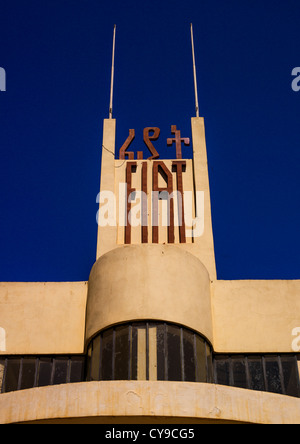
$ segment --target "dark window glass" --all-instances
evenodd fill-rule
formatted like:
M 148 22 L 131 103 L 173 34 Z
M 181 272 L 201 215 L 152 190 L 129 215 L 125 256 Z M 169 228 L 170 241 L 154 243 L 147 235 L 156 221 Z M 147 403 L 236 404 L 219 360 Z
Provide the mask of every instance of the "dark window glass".
M 132 333 L 131 331 L 132 336 L 131 351 L 131 379 L 133 380 L 137 380 L 137 364 L 138 344 L 138 334 L 137 329 L 136 327 L 132 327 Z
M 86 380 L 137 380 L 138 375 L 140 379 L 148 379 L 149 373 L 151 378 L 160 380 L 205 382 L 261 391 L 267 391 L 286 394 L 290 396 L 300 396 L 300 385 L 296 357 L 291 355 L 269 356 L 255 355 L 214 355 L 211 347 L 201 336 L 183 327 L 161 322 L 141 322 L 115 327 L 103 332 L 96 337 L 88 348 L 86 360 L 87 365 Z M 72 381 L 80 381 L 83 377 L 80 362 L 72 364 L 73 359 L 68 371 L 67 380 Z M 156 338 L 153 337 L 152 328 L 156 329 Z M 157 347 L 156 357 L 154 343 Z
M 300 395 L 299 390 L 299 384 L 298 375 L 297 362 L 295 357 L 282 357 L 281 360 L 284 380 L 285 390 L 286 395 L 291 396 L 297 397 Z
M 165 327 L 163 324 L 157 326 L 157 379 L 160 380 L 165 380 L 165 360 L 166 356 L 165 349 Z
M 70 379 L 70 383 L 74 383 L 81 382 L 84 380 L 84 357 L 75 357 L 71 359 L 71 366 Z
M 181 369 L 180 350 L 180 328 L 175 326 L 169 325 L 167 327 L 167 343 L 168 365 L 168 381 L 181 381 L 182 379 Z
M 44 358 L 44 357 L 39 359 L 38 381 L 37 385 L 40 386 L 47 386 L 51 384 L 52 364 L 52 359 L 50 358 Z
M 116 328 L 115 333 L 115 380 L 128 380 L 129 360 L 129 330 L 128 326 L 122 326 Z
M 87 381 L 90 381 L 91 379 L 91 369 L 92 351 L 92 343 L 91 343 L 88 348 L 87 352 L 86 365 L 86 375 Z M 101 369 L 101 362 L 100 364 L 100 371 Z
M 99 380 L 100 360 L 100 335 L 93 340 L 93 349 L 91 365 L 91 369 L 90 380 L 93 381 L 97 381 Z
M 36 363 L 36 359 L 23 359 L 22 362 L 22 373 L 21 386 L 21 390 L 24 389 L 28 389 L 34 387 L 35 383 Z
M 115 327 L 101 333 L 91 342 L 87 352 L 87 380 L 94 380 L 98 378 L 99 347 L 100 343 L 100 365 L 99 380 L 137 380 L 138 377 L 148 379 L 150 371 L 152 378 L 159 380 L 212 382 L 213 374 L 212 351 L 202 338 L 190 330 L 171 324 L 150 322 L 152 323 L 136 323 Z M 156 329 L 156 339 L 152 337 L 152 329 Z M 155 367 L 148 367 L 154 363 Z M 153 348 L 155 343 L 156 352 Z M 156 353 L 156 357 L 152 354 Z
M 215 362 L 216 370 L 217 384 L 224 385 L 230 385 L 229 365 L 229 360 L 227 359 L 222 359 L 218 358 Z
M 183 330 L 183 348 L 184 370 L 184 380 L 186 381 L 195 382 L 196 378 L 195 354 L 194 349 L 194 334 L 184 329 Z
M 4 374 L 5 366 L 5 360 L 0 359 L 0 393 L 2 393 L 3 383 Z
M 18 390 L 19 373 L 20 369 L 20 359 L 9 359 L 7 362 L 7 368 L 5 386 L 5 392 L 15 391 Z
M 239 359 L 236 358 L 232 359 L 232 366 L 233 372 L 234 386 L 236 387 L 243 388 L 247 388 L 247 384 L 246 367 L 245 359 Z
M 206 347 L 207 365 L 207 383 L 212 383 L 213 381 L 213 356 L 211 347 L 206 343 Z
M 68 360 L 64 358 L 55 358 L 54 361 L 54 366 L 55 366 L 53 382 L 54 385 L 61 384 L 63 384 L 67 382 L 68 362 Z
M 4 372 L 1 373 L 1 366 L 2 360 L 0 360 L 0 391 L 1 393 L 1 382 L 3 386 L 2 389 L 3 392 L 8 392 L 52 385 L 71 382 L 78 382 L 84 380 L 84 374 L 85 356 L 79 357 L 74 356 L 72 360 L 67 357 L 58 357 L 54 359 L 42 356 L 44 357 L 27 357 L 16 359 L 18 358 L 8 358 L 2 362 L 7 364 Z M 70 366 L 72 361 L 73 367 Z
M 253 357 L 249 357 L 248 360 L 249 375 L 250 381 L 249 380 L 250 389 L 260 391 L 265 391 L 264 375 L 262 361 L 262 359 L 258 357 L 257 358 Z
M 102 340 L 102 380 L 112 380 L 113 378 L 112 372 L 113 344 L 113 329 L 111 329 L 103 333 Z
M 138 376 L 138 365 L 143 378 L 147 378 L 150 371 L 159 380 L 213 382 L 213 371 L 212 350 L 205 340 L 190 330 L 172 324 L 152 323 L 135 323 L 116 327 L 103 332 L 96 337 L 88 348 L 87 357 L 87 380 L 94 380 L 98 378 L 98 365 L 100 353 L 100 367 L 99 380 L 136 380 Z M 149 338 L 149 332 L 153 327 L 156 331 L 156 358 L 153 357 L 153 337 Z M 155 358 L 155 370 L 149 368 L 153 363 Z M 138 351 L 138 346 L 146 348 Z M 146 355 L 150 353 L 149 347 L 151 347 L 151 357 Z
M 197 371 L 196 382 L 199 382 L 203 383 L 207 382 L 207 371 L 206 350 L 206 346 L 205 342 L 201 337 L 197 336 L 196 337 L 196 353 Z
M 273 358 L 266 358 L 265 360 L 266 370 L 266 374 L 268 389 L 267 387 L 268 392 L 277 393 L 282 393 L 282 388 L 279 369 L 278 359 L 275 357 Z
M 33 357 L 23 357 L 1 356 L 0 361 L 0 393 L 15 391 L 21 389 L 65 383 L 75 383 L 85 380 L 111 380 L 115 376 L 115 380 L 136 380 L 138 375 L 137 367 L 139 354 L 139 371 L 143 379 L 150 373 L 150 378 L 155 379 L 157 366 L 157 380 L 212 382 L 217 384 L 285 394 L 289 396 L 300 397 L 300 384 L 297 359 L 297 355 L 242 355 L 214 355 L 210 346 L 201 336 L 185 328 L 170 324 L 150 322 L 152 323 L 136 323 L 112 328 L 96 336 L 89 346 L 86 356 Z M 157 348 L 157 354 L 155 357 L 155 344 Z

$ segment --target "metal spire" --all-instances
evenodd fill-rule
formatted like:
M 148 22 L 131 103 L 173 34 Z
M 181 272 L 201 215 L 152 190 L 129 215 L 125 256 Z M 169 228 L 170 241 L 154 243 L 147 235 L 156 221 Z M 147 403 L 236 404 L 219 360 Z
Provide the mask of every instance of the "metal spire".
M 115 48 L 116 30 L 116 25 L 114 25 L 113 40 L 112 59 L 111 78 L 110 100 L 109 113 L 109 119 L 112 119 L 113 103 L 113 97 L 114 79 L 114 71 L 115 53 Z
M 197 117 L 199 117 L 199 108 L 198 97 L 197 78 L 196 70 L 195 55 L 194 45 L 193 30 L 193 26 L 191 22 L 191 40 L 192 46 L 193 64 L 194 80 L 195 98 L 196 116 Z

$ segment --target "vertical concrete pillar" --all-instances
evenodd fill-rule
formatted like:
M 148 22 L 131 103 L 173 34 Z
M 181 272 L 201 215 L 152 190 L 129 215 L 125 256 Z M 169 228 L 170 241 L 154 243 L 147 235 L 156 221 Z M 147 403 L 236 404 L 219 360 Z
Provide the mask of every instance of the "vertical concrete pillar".
M 211 280 L 216 280 L 216 269 L 214 247 L 211 212 L 211 206 L 209 180 L 208 169 L 206 144 L 205 133 L 204 119 L 200 117 L 191 119 L 193 144 L 193 163 L 194 173 L 195 195 L 197 192 L 204 192 L 204 232 L 201 237 L 195 237 L 194 242 L 196 246 L 196 250 L 194 254 L 203 262 L 207 269 Z M 196 207 L 196 216 L 203 217 L 203 215 L 199 215 L 199 208 Z
M 101 177 L 100 192 L 108 191 L 109 192 L 115 193 L 115 149 L 116 127 L 116 119 L 105 119 L 103 127 L 102 161 L 101 168 Z M 97 258 L 97 259 L 104 254 L 116 247 L 117 233 L 117 226 L 108 225 L 104 227 L 98 226 Z

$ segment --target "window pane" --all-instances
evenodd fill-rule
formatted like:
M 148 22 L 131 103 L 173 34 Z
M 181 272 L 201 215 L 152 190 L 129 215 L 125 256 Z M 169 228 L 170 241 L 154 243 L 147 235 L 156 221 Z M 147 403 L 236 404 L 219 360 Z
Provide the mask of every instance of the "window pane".
M 92 342 L 88 347 L 87 353 L 86 364 L 86 377 L 87 381 L 90 381 L 91 373 L 91 368 L 92 350 Z M 100 364 L 101 366 L 101 363 Z
M 71 368 L 70 379 L 70 383 L 74 383 L 81 382 L 84 380 L 84 357 L 73 357 L 71 360 Z
M 68 360 L 64 358 L 55 358 L 54 361 L 55 369 L 53 383 L 55 385 L 59 384 L 63 384 L 67 382 L 67 380 Z
M 138 351 L 138 341 L 137 328 L 132 326 L 131 350 L 131 379 L 133 380 L 137 380 L 137 368 L 138 360 L 137 355 Z
M 165 380 L 165 328 L 164 324 L 159 324 L 161 325 L 157 325 L 157 379 L 160 380 Z
M 202 383 L 206 383 L 207 381 L 207 373 L 206 352 L 206 347 L 205 342 L 201 337 L 197 336 L 196 339 L 196 346 L 197 366 L 197 377 L 196 381 Z
M 217 383 L 217 384 L 224 385 L 230 385 L 229 370 L 229 360 L 227 359 L 217 359 L 215 362 L 216 367 Z
M 115 331 L 116 336 L 115 351 L 115 380 L 128 380 L 129 360 L 129 327 L 125 326 L 117 327 Z
M 232 360 L 233 372 L 234 383 L 234 387 L 245 388 L 247 388 L 247 384 L 246 369 L 245 359 L 236 359 L 236 358 Z
M 182 379 L 181 369 L 180 350 L 180 328 L 175 326 L 169 325 L 167 327 L 167 344 L 168 366 L 168 381 L 181 381 Z
M 277 393 L 282 393 L 282 389 L 279 370 L 279 366 L 278 361 L 276 357 L 272 358 L 266 358 L 266 373 L 268 388 L 268 392 Z
M 113 379 L 112 370 L 112 364 L 113 342 L 113 329 L 111 329 L 103 333 L 102 338 L 102 380 L 111 380 Z
M 4 374 L 5 364 L 5 360 L 0 359 L 0 393 L 2 393 L 2 389 Z
M 195 358 L 194 347 L 194 334 L 184 329 L 183 332 L 183 344 L 184 354 L 183 352 L 184 360 L 184 380 L 187 381 L 191 382 L 195 382 L 196 378 Z
M 297 366 L 297 362 L 295 357 L 282 357 L 281 359 L 284 379 L 285 389 L 286 395 L 291 396 L 297 397 L 300 395 L 299 390 L 299 386 Z
M 212 383 L 213 381 L 213 355 L 211 347 L 206 343 L 206 347 L 207 363 L 207 383 Z
M 19 371 L 20 369 L 20 359 L 8 359 L 7 364 L 7 368 L 5 386 L 5 392 L 15 391 L 18 390 Z
M 36 360 L 34 359 L 23 359 L 22 368 L 22 372 L 21 389 L 28 389 L 34 387 L 35 379 Z
M 47 386 L 51 384 L 52 365 L 52 361 L 51 358 L 40 358 L 39 362 L 39 366 L 38 383 L 37 385 L 41 387 L 42 386 Z
M 91 371 L 90 380 L 93 381 L 97 381 L 99 380 L 100 362 L 100 335 L 98 335 L 93 341 L 92 348 L 92 352 Z
M 250 389 L 260 391 L 264 391 L 265 389 L 264 376 L 263 370 L 262 359 L 260 358 L 249 357 L 248 360 L 248 365 L 250 377 Z

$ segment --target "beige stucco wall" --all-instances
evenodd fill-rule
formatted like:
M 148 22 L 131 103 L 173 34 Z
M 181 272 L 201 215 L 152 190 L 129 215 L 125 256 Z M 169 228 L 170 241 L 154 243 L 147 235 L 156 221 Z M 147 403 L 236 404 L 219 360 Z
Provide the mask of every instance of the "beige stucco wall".
M 208 384 L 173 382 L 104 381 L 62 385 L 38 388 L 0 395 L 0 424 L 27 422 L 46 422 L 50 420 L 63 423 L 71 419 L 74 423 L 89 422 L 117 423 L 130 421 L 135 423 L 168 422 L 176 417 L 176 423 L 187 422 L 201 423 L 220 422 L 275 424 L 300 424 L 300 399 L 268 393 Z
M 0 283 L 0 327 L 2 334 L 2 339 L 0 343 L 0 354 L 23 354 L 82 353 L 84 348 L 85 313 L 87 292 L 87 282 L 63 283 Z
M 215 281 L 210 283 L 198 260 L 172 246 L 147 246 L 158 250 L 158 254 L 147 253 L 143 246 L 132 246 L 124 248 L 129 254 L 117 253 L 118 249 L 96 266 L 94 271 L 91 275 L 87 330 L 87 339 L 101 329 L 114 324 L 131 320 L 153 319 L 179 323 L 198 331 L 207 337 L 213 345 L 216 352 L 231 353 L 293 353 L 292 345 L 296 338 L 292 335 L 293 330 L 300 327 L 300 281 Z M 0 355 L 15 354 L 80 353 L 84 352 L 86 307 L 88 282 L 66 283 L 0 283 Z M 140 256 L 136 253 L 140 249 L 146 252 Z
M 300 326 L 300 280 L 279 281 L 273 280 L 246 280 L 244 281 L 216 281 L 212 283 L 212 300 L 214 335 L 214 345 L 215 351 L 226 352 L 293 352 L 292 343 L 295 338 L 292 334 L 293 329 Z
M 115 324 L 128 321 L 153 319 L 178 323 L 200 332 L 211 341 L 213 340 L 210 294 L 210 282 L 207 270 L 197 258 L 189 253 L 175 246 L 167 245 L 132 245 L 111 251 L 99 259 L 92 269 L 89 281 L 86 332 L 86 341 L 102 329 Z

